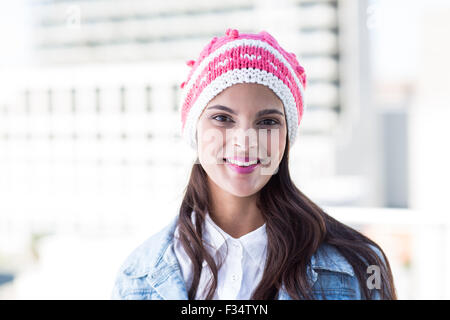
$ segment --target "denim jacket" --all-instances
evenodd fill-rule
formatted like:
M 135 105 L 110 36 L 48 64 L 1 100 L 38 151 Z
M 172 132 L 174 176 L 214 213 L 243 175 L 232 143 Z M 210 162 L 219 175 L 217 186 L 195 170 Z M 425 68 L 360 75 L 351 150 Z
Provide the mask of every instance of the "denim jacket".
M 116 299 L 139 300 L 188 300 L 187 289 L 185 285 L 178 261 L 173 250 L 174 233 L 178 216 L 176 216 L 171 223 L 145 241 L 128 256 L 118 271 L 111 298 Z M 345 300 L 350 299 L 362 299 L 360 286 L 352 267 L 347 261 L 333 246 L 323 243 L 312 257 L 307 270 L 308 279 L 311 283 L 315 299 Z M 278 296 L 278 300 L 293 300 L 282 287 Z M 373 299 L 379 299 L 379 291 L 373 288 Z

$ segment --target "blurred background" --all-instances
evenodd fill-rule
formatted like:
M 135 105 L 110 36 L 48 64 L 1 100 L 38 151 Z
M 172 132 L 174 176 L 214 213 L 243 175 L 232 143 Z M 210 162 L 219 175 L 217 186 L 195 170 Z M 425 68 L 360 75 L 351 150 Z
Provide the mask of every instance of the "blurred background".
M 308 75 L 308 108 L 302 121 L 298 140 L 291 151 L 290 167 L 297 186 L 335 218 L 356 228 L 381 245 L 389 259 L 400 299 L 450 299 L 450 205 L 448 201 L 450 117 L 450 2 L 445 0 L 275 0 L 208 0 L 15 0 L 0 3 L 0 299 L 109 299 L 118 269 L 129 253 L 143 241 L 168 223 L 177 213 L 194 158 L 191 149 L 180 139 L 179 86 L 190 70 L 185 61 L 194 59 L 213 36 L 222 36 L 229 27 L 244 32 L 269 31 L 289 52 L 295 52 Z

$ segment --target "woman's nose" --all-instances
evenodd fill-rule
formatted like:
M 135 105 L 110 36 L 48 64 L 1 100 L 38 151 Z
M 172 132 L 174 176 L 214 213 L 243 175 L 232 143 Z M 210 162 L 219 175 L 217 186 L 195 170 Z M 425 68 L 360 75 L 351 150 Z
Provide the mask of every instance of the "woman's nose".
M 258 134 L 256 130 L 252 128 L 244 129 L 238 128 L 240 129 L 233 130 L 233 145 L 240 148 L 245 149 L 249 149 L 256 148 L 257 146 L 258 139 L 257 138 L 257 134 Z

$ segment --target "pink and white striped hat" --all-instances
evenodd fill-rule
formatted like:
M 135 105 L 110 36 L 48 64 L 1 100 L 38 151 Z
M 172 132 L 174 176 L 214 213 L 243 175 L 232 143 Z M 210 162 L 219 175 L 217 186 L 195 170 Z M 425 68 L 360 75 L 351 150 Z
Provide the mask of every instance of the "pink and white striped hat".
M 262 31 L 257 34 L 241 34 L 235 29 L 228 29 L 224 37 L 214 37 L 202 50 L 197 61 L 190 60 L 186 63 L 191 67 L 187 80 L 180 85 L 182 91 L 180 104 L 182 125 L 181 132 L 184 139 L 196 150 L 197 146 L 196 135 L 196 128 L 197 122 L 203 110 L 211 99 L 228 87 L 238 83 L 256 83 L 268 86 L 280 99 L 283 103 L 285 111 L 289 141 L 291 146 L 295 140 L 299 124 L 306 106 L 304 92 L 306 85 L 306 75 L 304 69 L 298 62 L 294 53 L 287 53 L 268 32 Z

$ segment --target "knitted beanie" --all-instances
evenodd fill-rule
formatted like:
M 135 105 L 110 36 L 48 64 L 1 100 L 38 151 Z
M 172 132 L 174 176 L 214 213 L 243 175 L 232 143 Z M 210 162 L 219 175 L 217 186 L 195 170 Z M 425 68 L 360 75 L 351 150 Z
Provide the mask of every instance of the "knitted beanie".
M 262 31 L 256 34 L 241 34 L 235 29 L 228 29 L 225 36 L 213 38 L 202 50 L 197 61 L 191 60 L 187 61 L 188 66 L 192 67 L 186 81 L 180 85 L 182 90 L 180 105 L 182 125 L 181 132 L 184 139 L 196 150 L 197 146 L 196 133 L 197 122 L 203 110 L 209 102 L 213 98 L 225 89 L 237 83 L 257 83 L 269 87 L 280 99 L 283 103 L 286 117 L 289 144 L 292 145 L 296 138 L 298 128 L 305 106 L 304 90 L 306 86 L 306 75 L 304 69 L 297 60 L 295 54 L 286 52 L 268 32 Z

